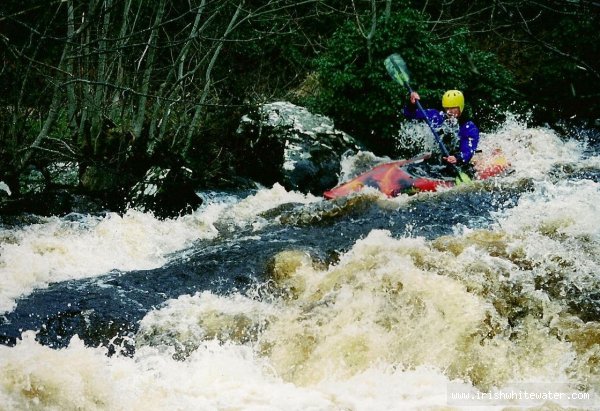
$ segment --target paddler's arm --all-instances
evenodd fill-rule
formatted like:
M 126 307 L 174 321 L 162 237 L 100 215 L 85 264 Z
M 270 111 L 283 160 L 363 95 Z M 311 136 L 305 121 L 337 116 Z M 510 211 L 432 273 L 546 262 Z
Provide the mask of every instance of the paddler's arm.
M 417 110 L 416 101 L 421 99 L 417 92 L 413 91 L 409 96 L 409 100 L 408 104 L 404 107 L 403 112 L 404 116 L 409 119 L 419 120 L 423 120 L 426 118 L 421 111 Z M 443 113 L 441 113 L 437 110 L 433 109 L 424 109 L 425 113 L 434 126 L 434 127 L 438 127 L 443 121 Z

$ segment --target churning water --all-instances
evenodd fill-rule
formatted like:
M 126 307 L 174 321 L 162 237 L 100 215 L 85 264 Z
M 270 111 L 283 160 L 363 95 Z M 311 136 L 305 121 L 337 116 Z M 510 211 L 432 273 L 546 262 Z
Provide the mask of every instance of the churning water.
M 206 203 L 191 215 L 166 221 L 132 210 L 123 215 L 32 218 L 25 224 L 0 228 L 0 401 L 0 409 L 83 410 L 349 410 L 464 409 L 500 409 L 522 406 L 558 409 L 592 409 L 600 407 L 600 145 L 597 136 L 574 131 L 563 137 L 549 128 L 534 128 L 509 119 L 501 128 L 482 137 L 482 150 L 502 149 L 513 165 L 510 175 L 441 192 L 386 199 L 372 191 L 333 201 L 283 190 L 279 185 L 246 193 L 201 193 Z M 343 176 L 354 174 L 368 153 L 345 160 Z

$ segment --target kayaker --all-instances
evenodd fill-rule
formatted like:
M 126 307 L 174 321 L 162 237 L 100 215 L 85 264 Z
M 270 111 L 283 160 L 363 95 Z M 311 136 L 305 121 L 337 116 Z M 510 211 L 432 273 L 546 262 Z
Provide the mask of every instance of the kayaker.
M 442 97 L 442 103 L 443 111 L 432 109 L 424 109 L 425 113 L 442 139 L 450 155 L 440 159 L 447 164 L 452 164 L 462 169 L 471 175 L 471 168 L 469 163 L 476 151 L 479 140 L 479 131 L 476 125 L 470 120 L 463 116 L 464 110 L 464 96 L 462 92 L 457 90 L 447 90 Z M 416 101 L 421 99 L 418 93 L 413 91 L 410 95 L 409 99 L 409 103 L 404 109 L 404 114 L 407 118 L 423 120 L 424 118 L 423 114 L 416 106 Z M 441 156 L 437 156 L 432 162 L 434 162 Z

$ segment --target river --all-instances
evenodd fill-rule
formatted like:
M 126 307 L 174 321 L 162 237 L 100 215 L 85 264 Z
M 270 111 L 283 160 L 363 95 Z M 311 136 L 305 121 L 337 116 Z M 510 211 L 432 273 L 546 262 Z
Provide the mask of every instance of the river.
M 286 190 L 278 185 L 245 192 L 203 192 L 204 204 L 192 214 L 164 221 L 133 209 L 124 214 L 89 215 L 73 214 L 63 217 L 24 216 L 0 226 L 0 410 L 393 410 L 499 409 L 533 406 L 543 409 L 600 409 L 600 139 L 597 133 L 574 129 L 565 135 L 545 127 L 533 127 L 511 118 L 483 137 L 479 146 L 486 152 L 500 147 L 513 165 L 509 175 L 444 191 L 386 199 L 372 191 L 333 201 Z M 351 174 L 359 159 L 350 157 L 344 164 L 344 174 Z

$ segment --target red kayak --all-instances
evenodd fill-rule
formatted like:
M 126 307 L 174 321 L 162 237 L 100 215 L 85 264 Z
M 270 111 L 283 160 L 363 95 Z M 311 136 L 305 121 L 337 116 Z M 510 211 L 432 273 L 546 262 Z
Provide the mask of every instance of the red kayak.
M 345 196 L 361 190 L 366 187 L 374 187 L 389 197 L 395 197 L 402 193 L 411 194 L 427 191 L 436 191 L 442 187 L 448 188 L 457 184 L 453 179 L 440 179 L 418 176 L 411 172 L 411 165 L 417 165 L 430 157 L 430 153 L 422 156 L 407 160 L 401 160 L 379 165 L 347 182 L 327 191 L 323 194 L 326 199 L 333 199 Z M 506 171 L 511 166 L 500 150 L 495 150 L 490 156 L 484 156 L 479 153 L 475 155 L 472 161 L 475 169 L 475 179 L 482 180 L 499 175 Z

